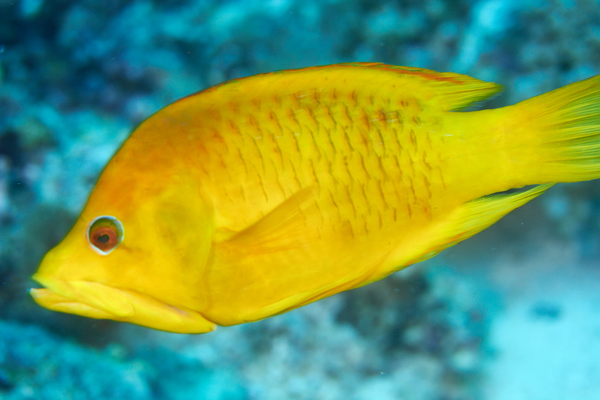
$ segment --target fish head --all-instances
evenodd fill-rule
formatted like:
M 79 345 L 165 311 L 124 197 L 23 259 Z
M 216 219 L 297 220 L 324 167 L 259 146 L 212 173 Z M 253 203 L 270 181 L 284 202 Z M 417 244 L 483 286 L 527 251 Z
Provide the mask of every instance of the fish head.
M 169 171 L 161 179 L 147 174 L 147 165 L 143 168 L 131 168 L 123 175 L 119 152 L 105 169 L 75 225 L 60 244 L 47 253 L 33 279 L 44 287 L 30 290 L 36 303 L 49 309 L 94 318 L 122 321 L 166 331 L 185 333 L 202 333 L 214 330 L 217 326 L 199 313 L 207 301 L 202 289 L 202 276 L 211 253 L 212 209 L 188 174 Z

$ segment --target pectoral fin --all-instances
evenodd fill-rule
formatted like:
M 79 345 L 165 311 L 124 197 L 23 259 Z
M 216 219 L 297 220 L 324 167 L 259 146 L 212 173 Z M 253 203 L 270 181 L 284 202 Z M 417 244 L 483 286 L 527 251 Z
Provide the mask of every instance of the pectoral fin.
M 307 229 L 307 212 L 312 202 L 315 190 L 312 186 L 299 191 L 287 199 L 259 220 L 245 229 L 235 234 L 221 244 L 231 248 L 243 249 L 246 254 L 267 253 L 287 250 L 300 247 L 308 240 Z

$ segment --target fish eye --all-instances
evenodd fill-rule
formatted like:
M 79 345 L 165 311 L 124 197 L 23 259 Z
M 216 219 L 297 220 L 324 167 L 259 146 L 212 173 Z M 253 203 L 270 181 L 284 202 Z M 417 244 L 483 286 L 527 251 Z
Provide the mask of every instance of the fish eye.
M 122 242 L 124 235 L 124 231 L 122 223 L 117 218 L 110 216 L 101 216 L 94 219 L 89 225 L 87 235 L 88 243 L 91 245 L 92 249 L 102 255 L 107 255 L 113 250 Z

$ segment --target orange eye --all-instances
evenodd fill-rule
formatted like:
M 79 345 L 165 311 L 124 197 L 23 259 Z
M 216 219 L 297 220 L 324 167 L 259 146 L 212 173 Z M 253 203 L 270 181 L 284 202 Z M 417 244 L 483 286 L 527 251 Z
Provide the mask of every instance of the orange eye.
M 89 226 L 87 236 L 89 243 L 95 251 L 103 255 L 107 255 L 119 245 L 123 239 L 124 233 L 123 226 L 119 220 L 110 216 L 101 216 L 92 221 Z

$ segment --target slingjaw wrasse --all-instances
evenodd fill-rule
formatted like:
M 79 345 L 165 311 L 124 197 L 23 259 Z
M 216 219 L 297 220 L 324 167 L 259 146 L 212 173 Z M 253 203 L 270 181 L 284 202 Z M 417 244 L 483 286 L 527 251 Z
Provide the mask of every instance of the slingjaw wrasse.
M 182 99 L 156 113 L 137 128 L 106 167 L 74 227 L 62 243 L 47 254 L 34 278 L 46 288 L 30 291 L 37 302 L 46 308 L 96 318 L 107 318 L 174 332 L 207 332 L 219 325 L 232 325 L 269 317 L 343 291 L 373 282 L 411 264 L 424 260 L 488 227 L 504 215 L 541 194 L 554 183 L 600 178 L 600 76 L 594 77 L 505 108 L 468 112 L 455 112 L 500 91 L 500 86 L 462 75 L 378 64 L 354 63 L 270 73 L 228 82 Z M 505 191 L 535 184 L 526 190 Z

